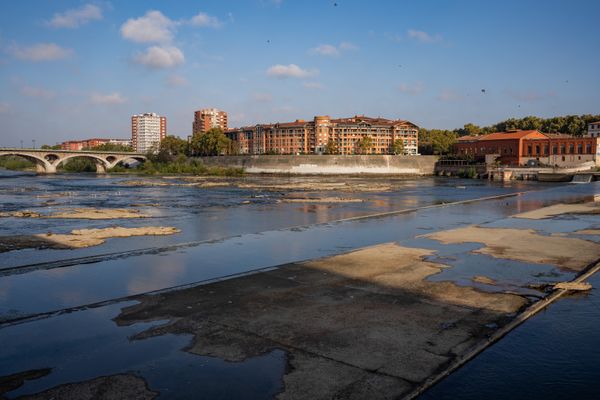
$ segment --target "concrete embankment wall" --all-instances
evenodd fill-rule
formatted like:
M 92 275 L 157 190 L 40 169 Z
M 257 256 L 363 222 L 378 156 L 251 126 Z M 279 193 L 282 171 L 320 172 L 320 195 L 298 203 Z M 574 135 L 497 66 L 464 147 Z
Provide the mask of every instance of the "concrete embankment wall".
M 344 175 L 367 174 L 412 175 L 433 175 L 438 156 L 406 156 L 384 155 L 354 155 L 350 156 L 330 155 L 305 155 L 295 156 L 255 155 L 253 156 L 230 156 L 202 157 L 201 159 L 207 166 L 215 166 L 244 168 L 245 172 L 252 173 L 292 174 L 305 175 Z

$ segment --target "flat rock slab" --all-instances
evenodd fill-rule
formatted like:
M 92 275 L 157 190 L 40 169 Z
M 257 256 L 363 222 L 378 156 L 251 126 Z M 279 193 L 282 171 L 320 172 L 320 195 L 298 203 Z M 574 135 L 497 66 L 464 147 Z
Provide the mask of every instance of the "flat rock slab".
M 504 258 L 524 262 L 546 264 L 553 264 L 559 267 L 575 271 L 580 271 L 600 257 L 600 244 L 582 239 L 558 236 L 546 236 L 538 234 L 534 229 L 488 228 L 476 226 L 469 226 L 460 228 L 423 235 L 424 237 L 440 241 L 445 244 L 468 243 L 484 243 L 484 247 L 473 252 L 477 253 L 486 254 L 496 258 Z
M 557 204 L 514 215 L 513 218 L 536 219 L 536 220 L 543 219 L 552 218 L 556 216 L 567 214 L 600 214 L 600 201 L 574 204 Z
M 92 400 L 127 400 L 131 399 L 142 400 L 148 400 L 155 399 L 159 393 L 149 390 L 145 380 L 137 376 L 129 374 L 119 374 L 94 379 L 82 382 L 66 384 L 55 387 L 37 394 L 19 397 L 23 400 L 46 400 L 51 399 Z
M 287 351 L 289 368 L 282 372 L 284 388 L 278 397 L 282 399 L 307 399 L 354 398 L 387 399 L 402 397 L 421 385 L 426 379 L 445 369 L 452 361 L 486 339 L 491 332 L 504 325 L 529 303 L 524 297 L 510 294 L 481 292 L 471 287 L 461 287 L 449 282 L 431 282 L 425 279 L 447 267 L 424 260 L 435 251 L 384 244 L 310 262 L 289 264 L 273 270 L 177 291 L 136 297 L 141 303 L 123 309 L 115 320 L 119 326 L 164 319 L 170 322 L 142 332 L 132 339 L 139 340 L 157 335 L 187 333 L 193 335 L 192 343 L 185 349 L 190 353 L 215 357 L 236 363 L 278 349 Z

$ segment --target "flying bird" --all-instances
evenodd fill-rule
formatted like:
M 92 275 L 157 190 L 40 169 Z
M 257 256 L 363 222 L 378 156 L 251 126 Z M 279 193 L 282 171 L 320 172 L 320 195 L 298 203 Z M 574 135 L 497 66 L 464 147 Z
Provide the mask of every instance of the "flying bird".
M 338 3 L 333 3 L 334 7 L 337 7 L 338 5 Z
M 485 89 L 481 89 L 482 94 L 483 93 L 486 93 L 486 90 Z

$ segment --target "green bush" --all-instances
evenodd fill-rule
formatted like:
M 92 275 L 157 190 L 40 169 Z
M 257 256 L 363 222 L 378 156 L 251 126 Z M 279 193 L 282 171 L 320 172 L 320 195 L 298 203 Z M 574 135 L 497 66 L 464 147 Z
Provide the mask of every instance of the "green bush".
M 472 179 L 476 178 L 478 174 L 477 173 L 476 168 L 472 166 L 469 167 L 465 169 L 460 169 L 458 172 L 458 176 L 462 178 Z
M 35 163 L 22 157 L 18 156 L 5 156 L 0 158 L 0 167 L 5 168 L 11 170 L 24 170 L 31 169 L 35 168 Z

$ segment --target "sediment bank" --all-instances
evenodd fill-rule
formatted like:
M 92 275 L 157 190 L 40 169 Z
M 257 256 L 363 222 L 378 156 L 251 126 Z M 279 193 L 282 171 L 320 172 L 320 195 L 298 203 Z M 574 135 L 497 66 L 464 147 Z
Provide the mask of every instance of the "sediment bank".
M 172 227 L 142 227 L 136 228 L 112 227 L 111 228 L 95 229 L 82 229 L 74 230 L 69 234 L 56 234 L 49 232 L 44 234 L 26 235 L 6 236 L 0 237 L 0 253 L 14 250 L 18 250 L 30 248 L 41 249 L 73 249 L 82 248 L 100 245 L 110 238 L 122 238 L 134 236 L 169 235 L 180 232 L 179 229 Z

